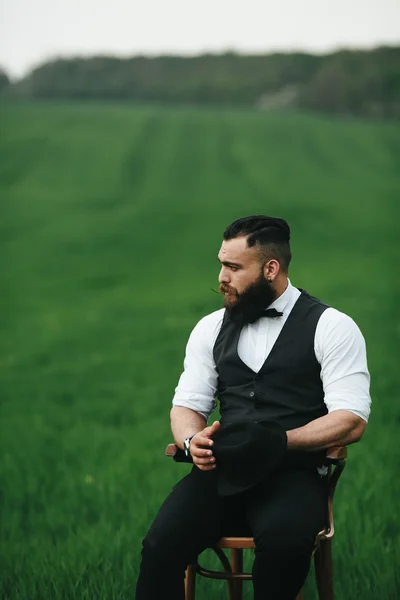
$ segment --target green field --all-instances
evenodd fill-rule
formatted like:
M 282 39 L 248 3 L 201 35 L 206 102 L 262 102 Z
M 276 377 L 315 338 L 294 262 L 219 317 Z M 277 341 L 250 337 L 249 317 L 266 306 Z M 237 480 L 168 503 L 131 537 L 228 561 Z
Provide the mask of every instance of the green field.
M 399 316 L 400 124 L 331 119 L 304 115 L 265 114 L 260 112 L 93 105 L 1 106 L 0 175 L 1 296 L 0 301 L 1 429 L 0 452 L 1 508 L 0 597 L 5 600 L 124 600 L 133 599 L 142 537 L 171 485 L 188 470 L 163 457 L 164 447 L 170 441 L 169 412 L 172 395 L 181 370 L 186 339 L 197 320 L 221 305 L 213 291 L 218 271 L 217 255 L 224 226 L 239 216 L 261 213 L 287 218 L 292 228 L 292 282 L 354 317 L 366 337 L 372 382 L 373 410 L 363 442 L 350 448 L 348 463 L 336 495 L 335 577 L 337 600 L 395 600 L 400 598 L 399 435 L 399 379 L 400 321 Z M 226 599 L 226 589 L 202 580 L 197 599 Z M 311 575 L 307 585 L 306 600 L 316 599 Z

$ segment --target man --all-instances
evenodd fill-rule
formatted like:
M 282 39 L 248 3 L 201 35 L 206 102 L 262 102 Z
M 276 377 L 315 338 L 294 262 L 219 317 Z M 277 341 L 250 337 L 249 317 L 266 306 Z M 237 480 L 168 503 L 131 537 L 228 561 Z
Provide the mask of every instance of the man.
M 137 600 L 183 599 L 184 568 L 205 548 L 213 544 L 223 535 L 254 535 L 256 548 L 253 569 L 254 599 L 293 600 L 303 585 L 309 569 L 316 534 L 323 528 L 325 520 L 324 455 L 328 447 L 356 443 L 363 434 L 370 411 L 369 380 L 364 339 L 351 318 L 292 286 L 287 274 L 291 258 L 289 225 L 284 220 L 265 216 L 252 216 L 237 220 L 227 227 L 218 257 L 221 267 L 219 276 L 220 290 L 224 297 L 224 308 L 203 318 L 192 331 L 187 347 L 183 373 L 176 389 L 171 412 L 171 425 L 175 443 L 193 457 L 194 466 L 191 473 L 177 484 L 165 502 L 143 542 L 142 563 L 137 588 Z M 207 421 L 216 404 L 216 396 L 220 402 L 221 422 L 276 421 L 285 428 L 287 437 L 287 455 L 280 465 L 259 483 L 243 493 L 225 497 L 219 495 L 217 490 L 218 464 L 213 455 L 213 437 L 221 426 L 218 421 L 207 427 Z

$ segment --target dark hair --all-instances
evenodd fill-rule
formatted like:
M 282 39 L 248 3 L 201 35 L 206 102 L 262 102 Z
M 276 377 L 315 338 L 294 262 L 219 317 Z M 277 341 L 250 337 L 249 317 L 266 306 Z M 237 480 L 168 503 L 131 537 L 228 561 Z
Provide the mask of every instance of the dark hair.
M 223 240 L 228 240 L 243 236 L 247 236 L 247 247 L 259 246 L 260 254 L 261 259 L 266 261 L 273 258 L 277 260 L 285 272 L 287 272 L 291 260 L 290 239 L 290 228 L 287 222 L 283 219 L 266 216 L 262 215 L 246 217 L 236 220 L 225 229 L 223 236 Z

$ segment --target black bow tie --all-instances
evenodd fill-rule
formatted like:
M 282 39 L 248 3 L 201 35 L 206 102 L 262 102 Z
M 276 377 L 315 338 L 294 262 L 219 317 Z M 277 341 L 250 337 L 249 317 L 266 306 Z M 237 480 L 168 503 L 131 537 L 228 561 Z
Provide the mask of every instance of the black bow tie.
M 278 311 L 274 308 L 270 309 L 267 309 L 262 315 L 263 317 L 267 317 L 271 318 L 283 316 L 283 313 Z

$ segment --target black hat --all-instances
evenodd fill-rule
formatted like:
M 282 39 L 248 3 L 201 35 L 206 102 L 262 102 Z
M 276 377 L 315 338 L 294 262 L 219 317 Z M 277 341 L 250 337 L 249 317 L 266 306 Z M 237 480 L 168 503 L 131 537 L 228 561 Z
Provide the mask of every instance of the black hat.
M 264 479 L 283 459 L 287 450 L 287 435 L 283 427 L 275 421 L 250 422 L 221 424 L 221 427 L 212 438 L 214 440 L 213 451 L 216 461 L 217 484 L 219 495 L 224 496 L 236 494 L 244 491 L 252 487 Z

